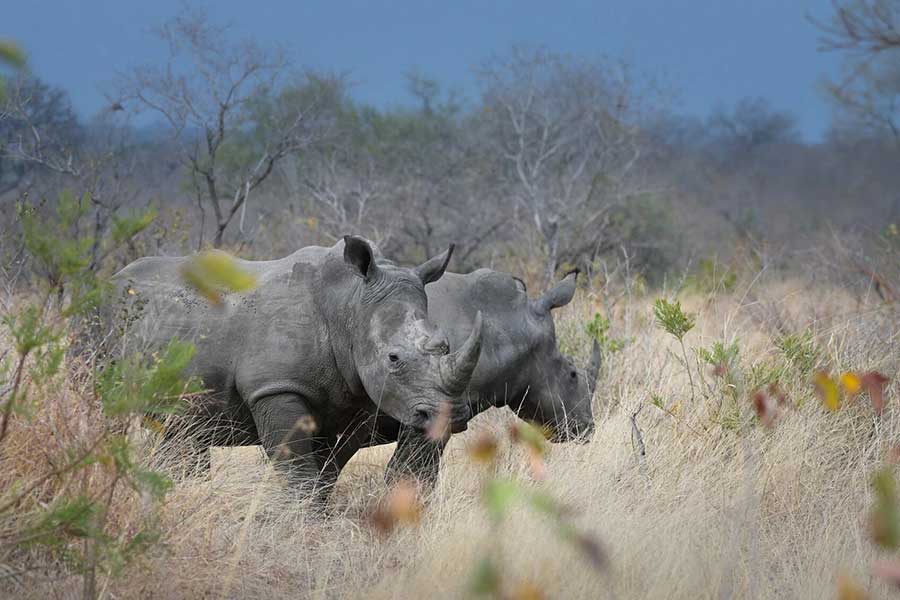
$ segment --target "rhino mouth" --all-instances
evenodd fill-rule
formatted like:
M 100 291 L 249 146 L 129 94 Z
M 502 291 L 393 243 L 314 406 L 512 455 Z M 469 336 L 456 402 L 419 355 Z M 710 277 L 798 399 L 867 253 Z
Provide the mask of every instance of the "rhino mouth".
M 450 433 L 459 433 L 466 430 L 468 422 L 472 415 L 468 404 L 454 407 L 450 410 L 443 408 L 446 404 L 435 406 L 429 403 L 421 403 L 414 408 L 411 426 L 422 431 L 440 434 L 440 430 L 448 429 Z

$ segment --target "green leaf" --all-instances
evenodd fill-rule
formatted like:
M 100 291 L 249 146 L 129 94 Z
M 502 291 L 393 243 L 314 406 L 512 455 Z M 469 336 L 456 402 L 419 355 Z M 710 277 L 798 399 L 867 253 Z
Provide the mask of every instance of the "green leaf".
M 145 364 L 145 360 L 139 355 L 129 357 L 106 367 L 99 375 L 97 381 L 97 392 L 107 414 L 113 416 L 156 414 L 177 412 L 183 405 L 181 399 L 183 395 L 199 391 L 199 385 L 195 380 L 183 377 L 183 372 L 194 356 L 195 348 L 192 344 L 173 339 L 150 364 Z
M 597 341 L 601 348 L 607 353 L 614 353 L 620 351 L 625 347 L 629 340 L 610 337 L 609 333 L 611 325 L 610 320 L 599 313 L 595 313 L 594 318 L 586 323 L 585 327 L 585 331 L 590 338 Z
M 500 572 L 489 556 L 479 561 L 475 567 L 470 585 L 470 590 L 473 595 L 480 596 L 499 596 L 501 584 Z
M 549 494 L 539 491 L 534 491 L 526 496 L 526 503 L 537 512 L 542 513 L 555 519 L 559 519 L 564 516 L 566 509 L 558 500 Z
M 816 346 L 813 335 L 811 331 L 806 331 L 802 333 L 786 335 L 777 340 L 775 345 L 783 354 L 788 361 L 801 375 L 805 376 L 811 373 L 819 363 L 819 352 Z
M 546 437 L 543 430 L 528 422 L 524 421 L 516 421 L 511 427 L 511 432 L 513 441 L 523 444 L 526 448 L 540 456 L 544 456 L 546 449 Z
M 96 536 L 94 524 L 101 508 L 87 496 L 77 496 L 73 498 L 64 498 L 48 508 L 31 528 L 28 536 L 34 539 L 33 543 L 53 546 L 64 543 L 66 537 L 86 538 Z
M 15 69 L 21 69 L 25 68 L 27 62 L 26 55 L 19 45 L 9 40 L 0 40 L 0 61 Z
M 875 505 L 872 510 L 870 517 L 871 528 L 873 537 L 876 543 L 886 549 L 897 550 L 900 546 L 900 499 L 898 495 L 897 484 L 892 469 L 885 466 L 873 475 L 871 484 L 875 495 Z
M 518 483 L 512 480 L 506 479 L 493 479 L 487 483 L 482 493 L 482 499 L 491 518 L 496 521 L 502 520 L 512 503 L 518 498 L 522 496 L 522 492 Z
M 154 471 L 141 469 L 136 469 L 133 474 L 133 487 L 137 490 L 147 493 L 155 499 L 162 500 L 171 487 L 172 483 L 170 479 L 161 474 Z
M 214 250 L 200 253 L 194 256 L 182 270 L 182 277 L 202 295 L 215 305 L 221 305 L 221 292 L 245 292 L 256 288 L 256 277 L 240 267 L 235 259 L 226 252 Z
M 0 319 L 12 335 L 17 352 L 20 356 L 24 356 L 36 349 L 59 340 L 63 335 L 63 331 L 44 324 L 44 314 L 40 307 L 33 305 L 28 305 L 19 315 L 9 314 L 5 315 Z

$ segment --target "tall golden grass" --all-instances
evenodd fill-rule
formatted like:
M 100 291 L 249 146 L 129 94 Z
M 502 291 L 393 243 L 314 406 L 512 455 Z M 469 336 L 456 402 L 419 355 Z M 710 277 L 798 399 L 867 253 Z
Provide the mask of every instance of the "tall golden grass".
M 791 280 L 740 285 L 730 294 L 681 296 L 685 307 L 697 315 L 697 327 L 684 338 L 690 350 L 716 341 L 739 342 L 741 371 L 753 364 L 785 364 L 775 342 L 783 334 L 811 330 L 819 351 L 819 367 L 833 372 L 877 370 L 889 376 L 886 411 L 877 417 L 864 395 L 829 413 L 816 398 L 809 376 L 790 371 L 778 382 L 791 403 L 771 429 L 757 422 L 748 387 L 732 403 L 709 367 L 703 367 L 693 403 L 677 342 L 653 324 L 652 297 L 625 298 L 608 311 L 599 294 L 585 292 L 556 315 L 561 342 L 585 358 L 590 347 L 582 328 L 595 311 L 610 312 L 615 335 L 629 340 L 625 348 L 607 358 L 595 399 L 596 433 L 587 445 L 552 445 L 546 460 L 546 480 L 533 483 L 524 452 L 504 437 L 508 422 L 515 418 L 508 410 L 491 410 L 473 420 L 468 431 L 451 439 L 439 479 L 418 525 L 401 526 L 385 538 L 371 529 L 365 515 L 386 492 L 383 471 L 393 445 L 362 451 L 345 469 L 324 516 L 292 495 L 256 448 L 214 450 L 212 475 L 179 477 L 163 508 L 163 544 L 119 576 L 99 582 L 103 598 L 454 598 L 466 596 L 476 565 L 487 549 L 500 546 L 504 583 L 510 594 L 540 591 L 546 598 L 833 598 L 839 581 L 852 582 L 877 598 L 889 594 L 887 586 L 869 574 L 880 553 L 869 537 L 867 513 L 871 501 L 870 476 L 900 439 L 897 375 L 900 364 L 900 310 L 836 287 Z M 608 567 L 596 571 L 578 551 L 555 537 L 542 517 L 517 506 L 493 539 L 478 493 L 487 473 L 466 451 L 487 431 L 501 440 L 495 471 L 545 489 L 574 510 L 576 524 L 599 538 L 608 556 Z M 42 399 L 35 423 L 17 428 L 0 461 L 0 482 L 43 468 L 41 449 L 62 429 L 75 436 L 79 427 L 88 427 L 81 391 L 70 386 Z M 49 563 L 0 587 L 8 597 L 75 598 L 81 584 L 59 564 Z M 140 501 L 117 503 L 115 518 L 124 524 L 141 518 Z M 164 460 L 148 443 L 148 461 Z

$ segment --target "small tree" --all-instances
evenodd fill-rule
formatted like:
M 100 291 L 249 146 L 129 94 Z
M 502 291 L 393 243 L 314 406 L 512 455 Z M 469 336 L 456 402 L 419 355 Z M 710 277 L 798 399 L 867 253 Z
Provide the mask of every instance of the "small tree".
M 290 154 L 307 147 L 324 132 L 321 97 L 315 94 L 299 95 L 295 104 L 281 104 L 279 111 L 260 113 L 257 101 L 278 87 L 289 71 L 289 62 L 282 52 L 264 49 L 252 41 L 236 42 L 230 28 L 212 24 L 204 12 L 185 9 L 154 32 L 168 47 L 168 54 L 162 66 L 147 65 L 139 67 L 119 81 L 120 96 L 116 104 L 162 117 L 180 146 L 182 162 L 201 211 L 201 238 L 206 205 L 211 206 L 215 219 L 214 247 L 221 247 L 227 229 L 239 211 L 243 217 L 251 193 L 269 177 L 277 163 Z M 241 218 L 241 235 L 246 235 Z
M 828 21 L 814 21 L 822 33 L 821 47 L 826 50 L 842 52 L 845 57 L 843 77 L 837 81 L 831 81 L 826 84 L 826 91 L 847 118 L 877 135 L 887 135 L 900 148 L 900 0 L 833 0 L 834 13 Z
M 159 536 L 155 510 L 169 486 L 167 478 L 143 465 L 129 432 L 136 416 L 176 411 L 183 393 L 197 389 L 180 375 L 194 354 L 192 345 L 173 341 L 150 361 L 130 355 L 100 371 L 88 361 L 62 360 L 80 332 L 79 321 L 93 314 L 109 295 L 106 282 L 91 267 L 93 242 L 78 225 L 89 215 L 90 203 L 64 192 L 54 204 L 54 212 L 41 213 L 22 203 L 16 216 L 21 221 L 22 243 L 36 277 L 29 288 L 21 288 L 22 301 L 0 311 L 0 331 L 12 346 L 0 355 L 0 462 L 8 463 L 25 441 L 41 435 L 39 420 L 66 411 L 64 405 L 73 388 L 85 391 L 81 407 L 87 418 L 60 431 L 42 449 L 46 466 L 20 471 L 5 469 L 3 474 L 9 484 L 0 493 L 0 562 L 23 561 L 22 573 L 31 569 L 28 552 L 38 547 L 82 577 L 82 599 L 97 598 L 99 576 L 118 573 L 130 561 L 155 545 Z M 119 220 L 99 246 L 120 246 L 147 228 L 151 219 L 142 217 Z M 146 504 L 143 514 L 126 526 L 114 520 L 116 509 L 140 499 Z M 87 374 L 89 383 L 82 388 L 75 382 Z
M 480 71 L 483 97 L 482 116 L 486 141 L 503 163 L 506 180 L 518 204 L 526 210 L 545 245 L 545 279 L 551 281 L 563 253 L 572 253 L 574 246 L 594 248 L 610 226 L 614 209 L 638 193 L 632 176 L 641 152 L 636 124 L 639 102 L 632 71 L 627 64 L 607 62 L 585 62 L 540 50 L 515 49 L 509 56 L 488 62 Z

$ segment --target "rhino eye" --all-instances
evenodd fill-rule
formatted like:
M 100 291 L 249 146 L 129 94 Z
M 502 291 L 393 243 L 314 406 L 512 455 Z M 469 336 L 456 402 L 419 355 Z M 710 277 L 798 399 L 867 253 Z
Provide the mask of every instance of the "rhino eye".
M 399 361 L 399 357 L 397 354 L 393 353 L 389 353 L 388 358 L 391 363 L 395 363 Z
M 572 379 L 576 379 L 577 377 L 577 371 L 574 370 L 570 372 L 570 376 Z

